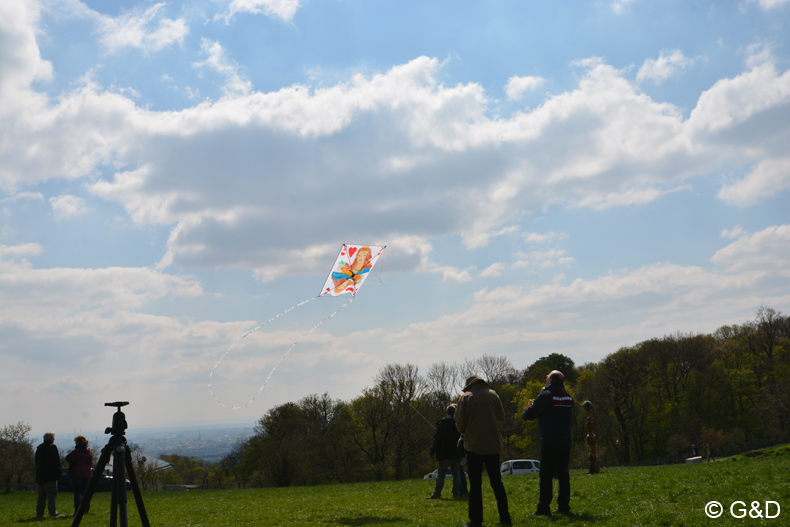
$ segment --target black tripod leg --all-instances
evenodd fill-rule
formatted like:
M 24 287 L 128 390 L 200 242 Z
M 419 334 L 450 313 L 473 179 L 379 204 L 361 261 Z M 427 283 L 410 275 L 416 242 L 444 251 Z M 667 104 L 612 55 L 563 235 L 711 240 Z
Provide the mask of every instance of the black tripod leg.
M 118 493 L 118 486 L 117 470 L 115 469 L 115 465 L 116 459 L 113 460 L 114 464 L 113 475 L 111 487 L 111 499 L 110 522 L 110 527 L 117 527 L 118 507 L 118 501 L 117 497 Z
M 147 515 L 138 483 L 133 468 L 131 450 L 127 448 L 125 457 L 127 472 L 141 521 L 143 527 L 150 527 Z
M 78 527 L 84 514 L 84 511 L 90 506 L 90 502 L 103 472 L 110 457 L 112 450 L 109 444 L 102 449 L 102 450 L 98 461 L 82 499 L 81 503 L 75 514 L 71 527 Z
M 120 527 L 128 527 L 127 516 L 127 498 L 125 480 L 126 482 L 125 471 L 125 458 L 127 447 L 124 443 L 116 446 L 113 462 L 113 477 L 117 493 L 117 502 L 119 507 Z

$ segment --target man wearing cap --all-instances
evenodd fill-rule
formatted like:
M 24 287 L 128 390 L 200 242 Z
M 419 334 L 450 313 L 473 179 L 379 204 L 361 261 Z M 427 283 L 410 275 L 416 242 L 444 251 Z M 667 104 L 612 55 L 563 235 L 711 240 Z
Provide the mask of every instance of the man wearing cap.
M 570 494 L 569 462 L 571 443 L 571 428 L 573 400 L 564 387 L 564 376 L 558 369 L 547 374 L 546 385 L 536 399 L 527 401 L 522 417 L 525 420 L 539 419 L 540 440 L 542 444 L 541 453 L 539 502 L 534 515 L 551 515 L 550 505 L 553 492 L 553 477 L 556 472 L 559 482 L 559 488 L 557 500 L 558 508 L 554 513 L 570 514 L 569 502 Z
M 463 444 L 467 454 L 467 464 L 470 482 L 468 515 L 470 521 L 462 527 L 481 527 L 483 522 L 482 483 L 482 471 L 485 466 L 497 503 L 499 518 L 497 525 L 511 525 L 506 491 L 502 483 L 499 468 L 499 457 L 503 448 L 502 433 L 504 422 L 504 410 L 499 396 L 483 379 L 475 375 L 467 376 L 463 394 L 459 400 L 457 410 L 454 416 L 458 430 L 463 436 Z

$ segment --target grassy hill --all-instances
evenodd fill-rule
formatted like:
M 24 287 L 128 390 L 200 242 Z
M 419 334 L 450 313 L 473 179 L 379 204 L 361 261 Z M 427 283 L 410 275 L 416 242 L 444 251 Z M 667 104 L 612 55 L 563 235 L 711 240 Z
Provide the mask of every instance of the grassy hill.
M 572 499 L 573 516 L 533 517 L 538 491 L 538 475 L 508 476 L 504 478 L 515 525 L 589 525 L 597 527 L 660 526 L 790 525 L 790 445 L 763 451 L 758 455 L 743 455 L 709 464 L 606 468 L 599 475 L 591 476 L 582 471 L 571 471 Z M 467 502 L 448 499 L 424 500 L 433 490 L 433 481 L 409 480 L 408 481 L 288 488 L 212 491 L 144 492 L 144 499 L 152 527 L 237 526 L 361 526 L 376 525 L 399 526 L 454 526 L 467 522 Z M 0 493 L 0 527 L 35 522 L 35 492 Z M 82 521 L 81 526 L 96 527 L 109 525 L 110 495 L 102 492 L 94 497 L 91 511 Z M 486 525 L 493 525 L 497 518 L 494 497 L 484 480 L 484 502 Z M 724 505 L 724 513 L 719 519 L 709 519 L 705 513 L 705 505 L 714 499 Z M 747 516 L 741 520 L 730 517 L 730 504 L 737 499 L 746 503 Z M 766 499 L 779 503 L 781 511 L 776 519 L 764 519 Z M 72 513 L 72 494 L 60 493 L 58 499 L 59 511 Z M 130 492 L 129 525 L 141 524 Z M 760 501 L 763 519 L 748 517 L 752 501 Z M 44 524 L 71 525 L 71 518 L 44 520 Z M 771 505 L 770 514 L 776 515 L 776 507 Z M 445 486 L 445 496 L 451 495 Z

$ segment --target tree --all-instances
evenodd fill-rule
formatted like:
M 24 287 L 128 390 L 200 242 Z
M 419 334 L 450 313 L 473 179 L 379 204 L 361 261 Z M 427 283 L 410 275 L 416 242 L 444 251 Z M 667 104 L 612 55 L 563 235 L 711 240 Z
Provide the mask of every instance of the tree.
M 531 381 L 538 381 L 544 383 L 548 373 L 554 370 L 561 371 L 565 377 L 566 383 L 571 384 L 575 384 L 578 377 L 574 362 L 570 357 L 557 353 L 552 353 L 545 357 L 541 357 L 537 360 L 524 371 L 521 381 L 521 385 L 524 386 Z
M 33 463 L 33 441 L 28 437 L 32 426 L 20 420 L 18 423 L 8 425 L 0 429 L 0 481 L 4 488 L 4 492 L 10 492 L 14 484 L 18 487 L 22 487 L 35 471 L 35 467 Z
M 245 452 L 244 461 L 259 471 L 263 478 L 271 485 L 279 487 L 288 487 L 295 483 L 300 471 L 304 465 L 303 447 L 304 443 L 304 424 L 303 413 L 297 404 L 289 402 L 272 408 L 259 420 L 255 430 L 255 434 L 249 441 L 249 445 Z

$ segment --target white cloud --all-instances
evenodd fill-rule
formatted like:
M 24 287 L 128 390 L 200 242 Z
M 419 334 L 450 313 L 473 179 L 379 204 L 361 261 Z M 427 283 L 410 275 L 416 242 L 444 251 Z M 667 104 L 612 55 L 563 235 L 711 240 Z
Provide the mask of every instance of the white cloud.
M 648 79 L 653 80 L 656 84 L 660 84 L 681 70 L 694 65 L 694 60 L 686 57 L 680 50 L 662 50 L 658 59 L 647 59 L 637 73 L 636 80 L 640 83 Z
M 618 14 L 622 14 L 626 9 L 629 6 L 635 1 L 633 0 L 618 0 L 610 4 L 610 5 L 614 12 Z
M 544 80 L 542 77 L 527 76 L 523 77 L 513 76 L 508 81 L 505 87 L 508 100 L 520 100 L 525 91 L 533 90 L 543 84 Z
M 502 276 L 501 275 L 506 266 L 502 263 L 494 263 L 481 271 L 479 276 L 482 278 Z
M 58 178 L 93 178 L 89 188 L 97 196 L 120 203 L 138 225 L 166 225 L 172 229 L 162 266 L 254 268 L 261 280 L 316 268 L 329 249 L 325 226 L 332 225 L 338 240 L 372 240 L 385 244 L 398 237 L 461 236 L 467 247 L 483 247 L 495 236 L 517 232 L 511 225 L 524 214 L 551 206 L 605 208 L 646 204 L 682 187 L 689 178 L 733 167 L 759 167 L 747 182 L 757 199 L 766 195 L 772 167 L 781 166 L 790 130 L 780 118 L 756 129 L 748 126 L 763 111 L 783 112 L 790 106 L 790 73 L 777 71 L 770 57 L 734 78 L 721 80 L 703 94 L 688 120 L 671 104 L 657 102 L 635 89 L 624 73 L 594 57 L 573 62 L 582 69 L 577 88 L 549 96 L 541 106 L 506 117 L 490 117 L 485 89 L 474 82 L 447 86 L 439 81 L 442 64 L 436 59 L 421 57 L 374 75 L 356 75 L 332 85 L 294 85 L 266 93 L 254 91 L 217 41 L 203 40 L 205 59 L 194 65 L 200 70 L 217 72 L 226 79 L 226 96 L 177 111 L 160 112 L 138 107 L 132 99 L 104 89 L 87 76 L 81 85 L 51 101 L 26 86 L 26 96 L 0 116 L 0 177 L 7 186 Z M 0 79 L 24 74 L 30 66 L 20 62 L 0 70 Z M 301 266 L 292 263 L 295 256 L 314 260 Z
M 746 232 L 740 225 L 736 225 L 733 229 L 723 229 L 721 233 L 721 237 L 724 238 L 733 239 L 741 237 L 744 234 L 746 234 Z
M 100 40 L 111 54 L 125 48 L 136 48 L 148 52 L 156 52 L 175 43 L 183 43 L 184 39 L 189 32 L 185 19 L 181 18 L 175 20 L 159 16 L 159 12 L 166 4 L 158 3 L 146 8 L 137 8 L 114 18 L 96 13 L 91 13 L 97 24 Z
M 726 267 L 729 272 L 743 272 L 754 270 L 777 269 L 786 277 L 790 277 L 790 224 L 769 227 L 751 235 L 742 235 L 739 239 L 715 253 L 710 261 Z
M 70 218 L 70 217 L 83 214 L 89 211 L 83 198 L 70 195 L 62 195 L 48 199 L 51 205 L 56 219 L 61 220 Z
M 39 255 L 42 251 L 41 245 L 34 243 L 27 243 L 29 244 L 16 245 L 14 246 L 0 245 L 0 259 L 3 258 L 27 255 Z
M 436 266 L 431 269 L 432 272 L 442 273 L 442 280 L 446 282 L 457 283 L 461 283 L 471 281 L 472 279 L 470 272 L 474 267 L 462 269 L 450 266 Z
M 563 232 L 557 233 L 551 231 L 550 232 L 542 233 L 530 232 L 532 233 L 525 233 L 522 235 L 525 241 L 532 243 L 543 243 L 551 241 L 560 241 L 568 238 L 568 234 Z
M 750 0 L 751 3 L 758 3 L 763 9 L 767 10 L 780 7 L 790 2 L 790 0 Z
M 274 18 L 278 18 L 287 22 L 291 21 L 301 6 L 300 0 L 233 0 L 230 4 L 228 13 L 219 18 L 225 18 L 227 20 L 237 13 L 249 12 L 255 14 L 262 14 Z
M 30 192 L 26 191 L 24 192 L 19 192 L 11 196 L 0 201 L 1 203 L 10 202 L 21 200 L 36 200 L 43 201 L 43 195 L 39 192 Z
M 743 206 L 750 206 L 759 203 L 761 199 L 779 194 L 790 189 L 790 158 L 782 158 L 778 159 L 770 159 L 757 164 L 744 178 L 729 185 L 723 185 L 717 196 L 728 203 Z
M 223 92 L 227 95 L 244 95 L 249 93 L 253 87 L 250 81 L 242 79 L 237 70 L 238 65 L 228 60 L 222 47 L 218 42 L 203 38 L 201 41 L 201 51 L 209 57 L 205 61 L 193 63 L 193 67 L 198 69 L 207 68 L 212 70 L 225 76 L 226 82 L 223 88 Z
M 566 251 L 558 249 L 550 249 L 552 250 L 542 251 L 520 252 L 515 256 L 519 259 L 511 266 L 512 269 L 525 268 L 532 272 L 536 272 L 551 267 L 559 265 L 569 266 L 575 262 L 574 257 L 565 256 Z

